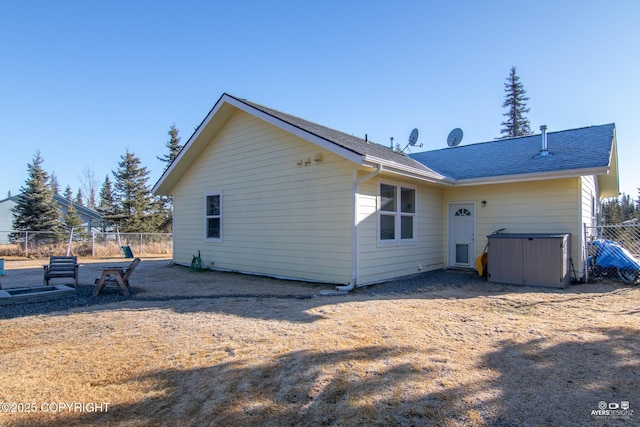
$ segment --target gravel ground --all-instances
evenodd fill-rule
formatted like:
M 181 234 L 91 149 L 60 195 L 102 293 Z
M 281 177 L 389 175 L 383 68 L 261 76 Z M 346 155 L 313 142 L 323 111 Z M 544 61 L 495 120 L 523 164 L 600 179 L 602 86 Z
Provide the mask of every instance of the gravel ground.
M 356 289 L 353 293 L 369 295 L 408 294 L 428 291 L 438 287 L 459 287 L 471 285 L 474 286 L 481 286 L 488 285 L 495 291 L 504 289 L 504 285 L 494 284 L 488 284 L 486 278 L 480 277 L 474 270 L 435 270 L 379 284 Z
M 0 319 L 6 319 L 65 311 L 72 309 L 120 302 L 129 300 L 142 301 L 163 301 L 192 299 L 249 298 L 306 299 L 320 297 L 319 291 L 317 295 L 306 292 L 295 293 L 295 284 L 308 291 L 309 283 L 284 282 L 294 284 L 292 289 L 294 293 L 285 294 L 259 293 L 219 293 L 211 295 L 161 295 L 149 296 L 138 288 L 132 286 L 130 296 L 123 296 L 117 287 L 106 287 L 97 299 L 92 296 L 94 285 L 79 285 L 76 290 L 76 296 L 74 297 L 43 302 L 8 305 L 0 307 Z M 480 292 L 485 292 L 489 291 L 498 292 L 504 291 L 508 285 L 488 284 L 485 278 L 479 277 L 474 271 L 454 270 L 438 270 L 418 274 L 405 278 L 355 289 L 348 295 L 357 296 L 368 296 L 408 294 L 424 292 L 445 287 L 455 287 L 472 286 Z M 233 276 L 239 276 L 235 273 L 217 273 Z M 345 296 L 330 296 L 324 298 L 341 298 Z M 267 278 L 263 280 L 275 280 Z M 255 279 L 254 275 L 249 278 Z

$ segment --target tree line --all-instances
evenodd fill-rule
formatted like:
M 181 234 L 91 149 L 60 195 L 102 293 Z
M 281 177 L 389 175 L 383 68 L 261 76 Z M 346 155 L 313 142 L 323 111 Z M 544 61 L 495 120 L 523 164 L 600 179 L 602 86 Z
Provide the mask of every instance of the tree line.
M 640 218 L 640 196 L 637 200 L 633 200 L 630 196 L 623 193 L 620 197 L 607 199 L 602 204 L 602 225 L 613 225 L 620 224 L 626 221 L 638 221 Z
M 98 192 L 95 177 L 90 169 L 84 171 L 86 196 L 81 187 L 74 196 L 70 185 L 65 188 L 63 196 L 68 202 L 66 213 L 62 213 L 53 195 L 60 194 L 60 188 L 55 173 L 49 174 L 43 167 L 44 160 L 39 150 L 34 156 L 32 162 L 27 165 L 28 177 L 17 198 L 16 205 L 11 209 L 14 216 L 13 226 L 14 230 L 61 232 L 73 229 L 79 230 L 83 223 L 75 205 L 86 206 L 101 214 L 102 220 L 99 226 L 103 231 L 113 230 L 117 227 L 121 232 L 172 232 L 172 201 L 170 197 L 157 197 L 152 195 L 148 185 L 149 171 L 143 166 L 140 158 L 127 148 L 125 152 L 120 158 L 117 169 L 111 173 L 112 177 L 107 174 Z M 157 158 L 165 163 L 165 170 L 175 158 L 182 148 L 179 132 L 174 123 L 168 132 L 170 138 L 166 143 L 167 153 Z

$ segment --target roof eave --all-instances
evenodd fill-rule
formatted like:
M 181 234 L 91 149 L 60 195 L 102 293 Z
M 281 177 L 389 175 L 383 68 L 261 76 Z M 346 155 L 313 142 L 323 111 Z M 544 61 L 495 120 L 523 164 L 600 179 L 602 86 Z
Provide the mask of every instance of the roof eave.
M 601 197 L 618 197 L 619 193 L 619 177 L 617 149 L 617 140 L 615 126 L 613 131 L 609 163 L 608 174 L 598 176 L 598 181 Z
M 428 182 L 449 185 L 453 184 L 454 180 L 431 170 L 427 170 L 416 168 L 373 156 L 364 156 L 365 165 L 370 166 L 379 165 L 383 166 L 385 171 L 408 177 L 417 179 Z
M 542 180 L 569 178 L 576 178 L 576 177 L 593 175 L 597 176 L 608 175 L 610 171 L 608 166 L 602 167 L 588 168 L 558 171 L 541 172 L 522 174 L 518 174 L 495 176 L 475 178 L 459 179 L 455 180 L 453 186 L 467 186 L 491 184 L 498 184 Z

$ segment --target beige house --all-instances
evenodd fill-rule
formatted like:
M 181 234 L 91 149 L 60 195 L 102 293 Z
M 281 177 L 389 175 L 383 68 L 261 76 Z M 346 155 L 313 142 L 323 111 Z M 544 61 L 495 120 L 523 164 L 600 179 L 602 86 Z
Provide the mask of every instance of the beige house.
M 487 243 L 487 236 L 500 227 L 511 233 L 571 233 L 571 256 L 578 278 L 585 274 L 583 226 L 596 223 L 601 197 L 618 196 L 615 125 L 611 124 L 436 150 L 407 156 L 379 145 L 224 93 L 153 188 L 154 194 L 174 196 L 174 262 L 187 266 L 199 250 L 205 267 L 215 269 L 338 284 L 348 287 L 371 284 L 424 271 L 451 267 L 472 268 Z

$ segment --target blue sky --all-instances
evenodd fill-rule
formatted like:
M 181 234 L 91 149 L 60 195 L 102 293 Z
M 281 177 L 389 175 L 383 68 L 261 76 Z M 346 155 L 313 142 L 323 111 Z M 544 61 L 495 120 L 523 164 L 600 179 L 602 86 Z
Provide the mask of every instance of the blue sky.
M 185 143 L 223 91 L 355 135 L 387 145 L 391 136 L 403 144 L 414 127 L 420 130 L 421 151 L 446 147 L 447 133 L 456 126 L 464 129 L 464 144 L 491 140 L 499 135 L 503 115 L 504 83 L 511 66 L 515 66 L 530 99 L 528 117 L 535 132 L 545 123 L 551 131 L 616 122 L 618 140 L 621 190 L 636 199 L 640 185 L 640 132 L 638 108 L 640 97 L 640 1 L 495 1 L 265 1 L 37 1 L 26 0 L 0 3 L 0 111 L 2 166 L 0 170 L 0 199 L 18 193 L 27 178 L 27 165 L 39 149 L 47 171 L 55 173 L 63 190 L 69 184 L 76 193 L 85 170 L 92 170 L 100 185 L 114 170 L 128 147 L 150 171 L 149 186 L 157 181 L 165 165 L 155 157 L 165 155 L 169 127 L 175 122 Z

